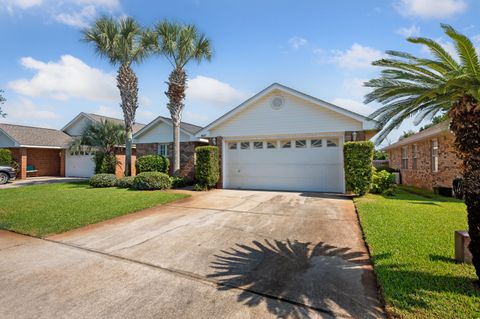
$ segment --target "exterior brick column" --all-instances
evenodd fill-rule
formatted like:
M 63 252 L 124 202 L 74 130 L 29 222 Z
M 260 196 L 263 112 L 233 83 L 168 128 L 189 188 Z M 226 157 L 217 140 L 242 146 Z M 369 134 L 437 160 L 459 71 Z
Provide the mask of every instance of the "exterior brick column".
M 60 170 L 59 174 L 61 177 L 65 177 L 65 158 L 66 150 L 64 149 L 62 150 L 61 150 L 59 155 L 60 159 Z
M 20 148 L 20 157 L 19 161 L 20 167 L 20 174 L 19 178 L 22 179 L 26 179 L 27 177 L 27 149 L 25 148 Z

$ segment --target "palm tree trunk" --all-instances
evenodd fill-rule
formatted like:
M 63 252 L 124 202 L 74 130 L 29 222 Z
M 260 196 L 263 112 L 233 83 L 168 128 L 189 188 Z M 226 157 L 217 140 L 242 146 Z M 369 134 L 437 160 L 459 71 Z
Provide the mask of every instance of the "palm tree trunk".
M 121 101 L 121 105 L 124 116 L 126 138 L 125 145 L 125 176 L 130 176 L 131 174 L 132 139 L 133 126 L 135 119 L 135 114 L 138 107 L 138 80 L 135 74 L 129 64 L 122 64 L 118 71 L 117 80 L 117 86 L 120 91 Z
M 170 74 L 168 82 L 168 91 L 165 93 L 169 99 L 169 103 L 167 105 L 168 110 L 170 111 L 173 127 L 173 174 L 178 175 L 180 171 L 180 127 L 181 117 L 184 105 L 183 101 L 185 97 L 186 83 L 187 76 L 185 71 L 180 68 L 175 68 Z
M 475 99 L 470 96 L 465 96 L 456 102 L 449 114 L 452 120 L 450 127 L 455 136 L 455 144 L 459 157 L 463 160 L 465 200 L 467 207 L 470 242 L 469 248 L 473 258 L 473 263 L 478 278 L 480 278 L 480 137 L 480 105 Z

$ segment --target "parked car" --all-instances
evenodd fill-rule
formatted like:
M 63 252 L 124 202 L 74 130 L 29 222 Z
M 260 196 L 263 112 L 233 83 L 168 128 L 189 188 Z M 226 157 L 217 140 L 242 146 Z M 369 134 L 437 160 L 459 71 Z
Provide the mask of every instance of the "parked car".
M 8 181 L 13 180 L 16 178 L 16 171 L 10 166 L 0 166 L 0 185 L 2 184 L 6 184 Z

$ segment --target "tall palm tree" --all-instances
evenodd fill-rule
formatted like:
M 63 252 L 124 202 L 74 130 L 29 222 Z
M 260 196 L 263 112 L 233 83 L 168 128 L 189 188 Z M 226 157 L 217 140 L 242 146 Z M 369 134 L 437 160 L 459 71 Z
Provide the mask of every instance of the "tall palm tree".
M 186 25 L 165 21 L 156 25 L 153 30 L 149 31 L 144 39 L 145 45 L 149 47 L 151 51 L 164 56 L 169 61 L 173 68 L 167 81 L 168 89 L 165 93 L 169 100 L 167 107 L 170 113 L 173 125 L 173 168 L 174 174 L 178 174 L 180 169 L 180 125 L 182 113 L 184 106 L 185 91 L 187 87 L 187 74 L 185 68 L 190 61 L 194 60 L 199 63 L 205 60 L 211 60 L 212 54 L 211 41 L 202 33 L 200 33 L 194 25 Z
M 451 119 L 450 128 L 455 136 L 455 148 L 464 165 L 465 202 L 467 206 L 469 230 L 471 241 L 469 248 L 473 256 L 473 264 L 480 279 L 480 65 L 478 56 L 472 43 L 466 36 L 458 32 L 449 25 L 442 25 L 444 32 L 454 42 L 458 59 L 444 49 L 439 43 L 427 38 L 409 38 L 408 41 L 426 46 L 432 53 L 434 59 L 418 58 L 408 53 L 395 51 L 387 51 L 389 58 L 382 59 L 372 63 L 383 68 L 380 77 L 369 81 L 364 84 L 374 90 L 365 97 L 366 104 L 373 101 L 379 102 L 384 105 L 370 116 L 378 120 L 382 129 L 377 142 L 383 140 L 393 129 L 397 127 L 408 117 L 416 116 L 416 122 L 432 117 L 438 113 L 446 112 Z
M 133 18 L 123 18 L 118 20 L 107 17 L 103 17 L 96 20 L 92 27 L 83 30 L 83 41 L 94 44 L 97 53 L 101 56 L 107 58 L 112 65 L 119 66 L 117 77 L 117 86 L 120 92 L 121 102 L 121 106 L 124 115 L 125 129 L 126 161 L 125 162 L 125 176 L 131 175 L 132 134 L 136 111 L 138 107 L 138 79 L 131 66 L 134 62 L 139 63 L 145 58 L 148 52 L 143 45 L 142 39 L 143 29 Z

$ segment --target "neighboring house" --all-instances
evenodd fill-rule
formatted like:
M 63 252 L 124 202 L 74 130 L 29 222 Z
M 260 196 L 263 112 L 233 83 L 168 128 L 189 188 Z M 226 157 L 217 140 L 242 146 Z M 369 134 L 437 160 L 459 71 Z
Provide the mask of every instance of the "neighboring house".
M 137 156 L 157 154 L 168 157 L 172 164 L 173 158 L 173 125 L 170 118 L 159 116 L 154 120 L 136 133 L 133 137 L 137 152 Z M 181 150 L 180 155 L 180 175 L 193 180 L 195 171 L 195 147 L 203 145 L 208 145 L 209 141 L 195 136 L 195 135 L 202 127 L 188 123 L 181 122 L 180 127 L 180 146 Z
M 83 130 L 88 124 L 105 120 L 113 121 L 119 123 L 123 123 L 123 120 L 82 112 L 60 130 L 9 124 L 0 124 L 0 148 L 9 148 L 12 152 L 13 157 L 20 165 L 20 172 L 18 178 L 23 179 L 27 177 L 28 169 L 36 176 L 58 176 L 81 177 L 90 177 L 94 172 L 93 154 L 87 152 L 77 153 L 73 153 L 69 151 L 69 146 L 72 140 L 81 134 Z M 117 158 L 121 164 L 117 167 L 117 173 L 120 175 L 123 170 L 124 165 L 124 150 L 119 148 L 117 154 Z M 134 131 L 140 130 L 145 125 L 141 124 L 135 124 Z
M 455 178 L 462 176 L 462 161 L 456 156 L 454 148 L 454 135 L 449 129 L 449 121 L 445 121 L 401 140 L 383 149 L 389 153 L 390 167 L 400 170 L 401 176 L 402 184 L 411 185 L 432 190 L 438 187 L 452 188 L 452 183 Z
M 220 187 L 231 188 L 285 190 L 301 191 L 345 192 L 345 186 L 343 160 L 343 145 L 345 141 L 370 139 L 376 132 L 376 122 L 364 116 L 300 92 L 285 86 L 275 83 L 244 102 L 197 133 L 197 137 L 215 139 L 216 144 L 221 148 L 221 163 L 222 173 Z

